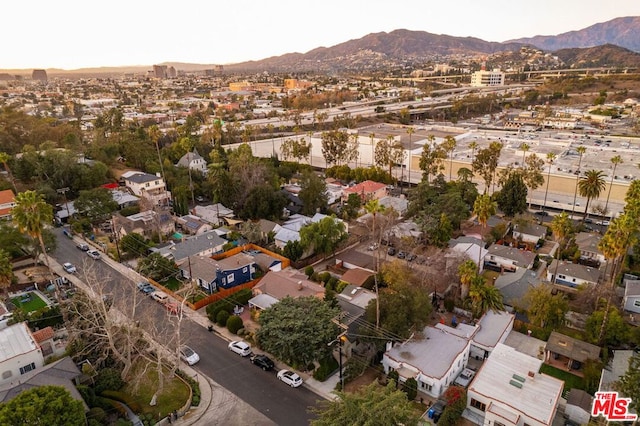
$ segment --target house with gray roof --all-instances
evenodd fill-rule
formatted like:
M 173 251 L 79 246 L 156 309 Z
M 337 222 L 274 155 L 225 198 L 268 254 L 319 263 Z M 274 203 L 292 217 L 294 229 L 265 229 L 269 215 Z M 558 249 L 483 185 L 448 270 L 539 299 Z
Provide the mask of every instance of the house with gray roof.
M 548 227 L 536 224 L 527 223 L 523 225 L 519 224 L 514 224 L 513 229 L 513 237 L 517 239 L 527 243 L 536 244 L 540 239 L 544 239 L 546 235 Z
M 185 154 L 181 157 L 176 165 L 178 167 L 190 168 L 192 170 L 201 173 L 206 176 L 207 172 L 207 164 L 203 157 L 199 155 L 199 154 L 195 148 L 193 151 Z
M 512 307 L 517 306 L 521 306 L 521 302 L 526 293 L 532 288 L 543 285 L 542 275 L 544 268 L 540 267 L 538 270 L 519 268 L 512 274 L 502 274 L 495 279 L 494 286 L 499 290 L 503 297 L 504 304 Z
M 600 270 L 596 268 L 584 265 L 572 263 L 567 261 L 559 261 L 555 258 L 547 269 L 547 280 L 553 283 L 570 287 L 575 288 L 581 285 L 597 285 L 600 278 Z
M 602 263 L 604 263 L 605 259 L 604 255 L 598 246 L 603 236 L 595 233 L 581 232 L 575 235 L 575 242 L 579 249 L 581 258 L 592 260 Z
M 640 280 L 625 279 L 624 282 L 625 288 L 623 300 L 623 310 L 634 313 L 640 313 Z
M 183 261 L 190 257 L 209 257 L 223 251 L 223 247 L 228 241 L 220 237 L 213 230 L 199 235 L 188 237 L 177 243 L 172 243 L 156 251 L 166 257 L 173 259 L 176 264 L 181 265 Z
M 204 206 L 196 205 L 191 211 L 193 215 L 197 216 L 204 221 L 216 226 L 227 224 L 229 219 L 233 219 L 235 215 L 233 210 L 226 207 L 220 203 Z
M 561 362 L 565 364 L 568 371 L 577 370 L 581 369 L 584 363 L 588 360 L 598 360 L 600 357 L 601 348 L 597 346 L 569 336 L 553 331 L 552 331 L 545 346 L 545 363 L 552 364 L 550 361 Z
M 254 279 L 257 269 L 254 257 L 242 252 L 225 258 L 218 259 L 198 257 L 191 259 L 187 262 L 183 262 L 180 266 L 181 275 L 185 278 L 192 279 L 198 285 L 211 294 L 221 288 L 228 289 L 248 282 Z
M 180 232 L 192 235 L 199 235 L 204 233 L 213 229 L 211 224 L 203 220 L 197 216 L 189 214 L 190 215 L 185 215 L 175 219 L 176 223 L 176 227 L 182 231 Z
M 531 269 L 533 266 L 536 254 L 530 251 L 521 250 L 513 247 L 497 244 L 493 244 L 487 249 L 488 251 L 484 258 L 484 267 L 487 268 L 503 272 L 516 272 L 518 268 Z
M 387 375 L 392 370 L 398 373 L 400 382 L 405 382 L 408 378 L 413 378 L 417 381 L 419 393 L 423 393 L 433 398 L 438 398 L 455 379 L 467 364 L 470 346 L 470 340 L 459 336 L 457 330 L 439 323 L 439 328 L 428 326 L 423 331 L 423 338 L 419 340 L 415 339 L 393 345 L 383 355 L 382 364 Z

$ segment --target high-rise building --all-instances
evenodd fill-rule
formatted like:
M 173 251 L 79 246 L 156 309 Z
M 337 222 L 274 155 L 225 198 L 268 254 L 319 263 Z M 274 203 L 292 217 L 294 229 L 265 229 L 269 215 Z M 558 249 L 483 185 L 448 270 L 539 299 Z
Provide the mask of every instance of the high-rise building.
M 153 73 L 156 78 L 165 79 L 168 77 L 167 73 L 168 69 L 169 68 L 165 65 L 153 65 Z
M 479 71 L 474 72 L 471 77 L 471 86 L 473 87 L 496 86 L 500 86 L 504 85 L 505 78 L 505 74 L 498 69 L 494 69 L 493 71 L 487 71 L 483 69 Z
M 42 81 L 40 82 L 46 83 L 48 80 L 46 70 L 42 69 L 34 69 L 32 73 L 32 79 L 35 80 Z
M 169 66 L 167 69 L 167 77 L 170 78 L 175 78 L 177 77 L 177 73 L 176 69 L 172 66 Z

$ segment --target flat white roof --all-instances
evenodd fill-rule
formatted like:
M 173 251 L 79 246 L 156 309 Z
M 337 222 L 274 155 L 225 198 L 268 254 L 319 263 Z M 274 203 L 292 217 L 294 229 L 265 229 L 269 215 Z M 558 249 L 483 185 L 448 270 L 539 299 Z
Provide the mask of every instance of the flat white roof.
M 538 372 L 543 361 L 520 352 L 513 348 L 499 343 L 476 375 L 470 386 L 469 391 L 483 396 L 490 400 L 493 406 L 492 411 L 496 412 L 506 410 L 511 413 L 522 415 L 535 419 L 544 424 L 550 425 L 565 383 L 553 377 Z M 529 377 L 529 372 L 533 372 L 533 377 Z M 510 384 L 514 382 L 520 385 Z
M 479 329 L 473 337 L 474 343 L 490 348 L 494 347 L 498 343 L 500 338 L 508 327 L 513 324 L 514 319 L 514 315 L 503 311 L 499 312 L 488 310 L 479 321 Z
M 25 323 L 18 323 L 1 330 L 0 331 L 0 363 L 20 355 L 36 350 L 38 347 Z

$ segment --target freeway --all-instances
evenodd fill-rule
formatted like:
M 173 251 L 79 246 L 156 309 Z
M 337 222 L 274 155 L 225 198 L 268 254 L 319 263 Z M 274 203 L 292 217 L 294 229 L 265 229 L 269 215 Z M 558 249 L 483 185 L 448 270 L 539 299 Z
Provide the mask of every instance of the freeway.
M 200 355 L 201 361 L 192 367 L 199 373 L 206 376 L 238 397 L 277 424 L 307 425 L 314 416 L 308 411 L 309 407 L 316 406 L 319 397 L 307 388 L 290 388 L 276 379 L 276 372 L 265 372 L 251 364 L 249 360 L 229 351 L 225 340 L 189 319 L 185 318 L 182 322 L 180 333 L 185 337 L 186 343 Z M 71 262 L 78 268 L 78 274 L 81 278 L 85 269 L 93 269 L 116 301 L 121 297 L 133 301 L 141 297 L 134 285 L 122 285 L 130 280 L 103 260 L 94 261 L 83 252 L 77 249 L 74 241 L 67 238 L 62 234 L 62 228 L 53 230 L 57 237 L 57 249 L 49 254 L 60 263 Z M 167 315 L 163 307 L 149 298 L 140 301 L 144 314 L 153 315 L 154 320 L 166 323 Z

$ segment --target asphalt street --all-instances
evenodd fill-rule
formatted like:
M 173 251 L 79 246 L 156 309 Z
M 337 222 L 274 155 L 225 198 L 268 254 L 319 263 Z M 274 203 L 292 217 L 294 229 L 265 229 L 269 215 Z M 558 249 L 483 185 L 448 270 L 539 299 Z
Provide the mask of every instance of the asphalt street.
M 247 358 L 243 358 L 227 349 L 228 342 L 209 330 L 185 317 L 181 324 L 181 340 L 193 348 L 200 356 L 201 361 L 193 367 L 199 374 L 203 374 L 232 393 L 277 424 L 298 425 L 308 425 L 313 416 L 309 411 L 310 407 L 316 406 L 319 399 L 318 395 L 303 387 L 291 388 L 279 381 L 276 376 L 276 371 L 266 372 L 255 366 Z M 94 260 L 88 257 L 86 253 L 76 248 L 76 243 L 62 234 L 62 227 L 54 230 L 57 237 L 57 249 L 49 254 L 60 263 L 71 262 L 77 267 L 79 277 L 83 276 L 85 270 L 95 270 L 95 275 L 105 288 L 105 292 L 110 293 L 116 302 L 121 298 L 133 302 L 142 299 L 139 304 L 138 315 L 152 316 L 155 323 L 169 329 L 175 324 L 170 321 L 164 308 L 158 303 L 149 298 L 142 296 L 131 280 L 101 260 Z

